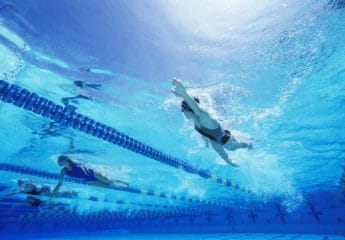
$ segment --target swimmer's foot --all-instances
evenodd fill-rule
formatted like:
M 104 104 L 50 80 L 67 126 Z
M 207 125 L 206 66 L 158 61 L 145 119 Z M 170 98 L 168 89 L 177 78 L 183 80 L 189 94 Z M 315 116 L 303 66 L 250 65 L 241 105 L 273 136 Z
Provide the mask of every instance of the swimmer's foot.
M 126 182 L 118 180 L 116 180 L 110 185 L 114 187 L 127 188 L 129 187 L 129 184 Z
M 248 147 L 247 146 L 248 150 L 253 150 L 253 144 L 251 143 L 247 145 L 249 146 Z
M 253 150 L 253 146 L 251 142 L 250 144 L 244 142 L 240 142 L 242 143 L 239 143 L 239 147 L 238 148 L 248 149 L 249 150 Z

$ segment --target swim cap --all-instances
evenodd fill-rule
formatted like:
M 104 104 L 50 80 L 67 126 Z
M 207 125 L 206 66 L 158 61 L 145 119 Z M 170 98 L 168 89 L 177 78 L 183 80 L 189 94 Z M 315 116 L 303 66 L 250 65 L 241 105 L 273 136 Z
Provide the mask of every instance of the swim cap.
M 193 111 L 185 100 L 183 100 L 181 104 L 181 111 L 184 112 L 186 111 L 194 113 L 194 111 Z M 194 98 L 193 97 L 194 101 L 198 103 L 198 104 L 200 103 L 200 99 L 195 97 Z
M 20 186 L 24 184 L 26 182 L 24 180 L 20 179 L 18 179 L 17 182 L 18 185 Z

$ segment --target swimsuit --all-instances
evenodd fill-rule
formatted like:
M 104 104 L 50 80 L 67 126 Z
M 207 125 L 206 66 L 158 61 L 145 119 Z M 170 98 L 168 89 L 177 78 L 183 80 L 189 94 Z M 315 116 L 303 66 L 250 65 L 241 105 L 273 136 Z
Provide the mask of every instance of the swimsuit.
M 35 187 L 33 191 L 28 192 L 24 192 L 27 194 L 34 195 L 40 195 L 42 191 L 40 191 L 42 190 Z
M 95 172 L 94 170 L 83 166 L 79 164 L 74 163 L 72 164 L 71 165 L 71 170 L 66 169 L 66 175 L 67 175 L 74 178 L 79 178 L 83 179 L 87 181 L 98 181 L 98 180 L 95 176 Z
M 49 186 L 40 185 L 31 183 L 30 182 L 26 182 L 25 184 L 24 182 L 24 186 L 21 186 L 20 189 L 21 192 L 26 194 L 33 195 L 49 195 L 51 190 Z M 29 186 L 27 185 L 31 185 L 33 186 L 33 190 L 31 191 L 27 191 L 25 190 L 25 186 Z
M 220 125 L 215 129 L 211 129 L 203 127 L 199 127 L 195 126 L 195 130 L 197 131 L 203 136 L 207 138 L 212 141 L 216 142 L 223 145 L 224 143 L 225 145 L 230 138 L 231 138 L 231 133 L 227 130 L 223 130 Z

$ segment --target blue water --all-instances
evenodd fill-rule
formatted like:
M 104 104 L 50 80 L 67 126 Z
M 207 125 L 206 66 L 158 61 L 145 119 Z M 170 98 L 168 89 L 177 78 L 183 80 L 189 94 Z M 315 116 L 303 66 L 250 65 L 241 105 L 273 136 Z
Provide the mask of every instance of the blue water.
M 164 235 L 160 234 L 150 235 L 137 234 L 125 235 L 116 233 L 108 232 L 104 233 L 106 234 L 82 234 L 78 236 L 64 236 L 64 240 L 94 239 L 107 239 L 105 240 L 112 239 L 120 240 L 129 239 L 136 239 L 140 240 L 147 239 L 167 239 L 192 240 L 198 239 L 215 240 L 220 240 L 218 239 L 231 240 L 238 239 L 242 240 L 246 239 L 261 240 L 269 240 L 273 239 L 288 240 L 296 239 L 301 240 L 321 240 L 325 239 L 334 240 L 340 240 L 345 238 L 341 236 L 331 235 L 330 236 L 324 235 L 325 236 L 307 234 L 309 235 L 297 234 L 234 234 L 230 235 L 226 234 L 206 234 L 202 235 L 188 234 L 174 234 Z M 48 239 L 62 239 L 59 237 L 52 237 Z M 44 237 L 34 237 L 34 239 L 44 239 Z
M 345 163 L 345 4 L 343 0 L 299 1 L 295 0 L 248 2 L 230 1 L 143 1 L 137 2 L 101 0 L 22 1 L 0 0 L 0 79 L 26 89 L 61 105 L 68 103 L 69 108 L 117 130 L 164 153 L 211 172 L 215 176 L 226 179 L 253 193 L 240 191 L 148 158 L 74 129 L 62 126 L 46 118 L 4 102 L 0 101 L 0 164 L 8 164 L 58 174 L 57 157 L 63 153 L 111 178 L 121 179 L 143 193 L 148 191 L 176 195 L 178 199 L 139 194 L 65 182 L 61 190 L 78 192 L 78 198 L 56 198 L 49 207 L 32 207 L 25 200 L 27 195 L 17 194 L 1 199 L 6 192 L 16 189 L 17 179 L 26 179 L 50 186 L 56 185 L 56 180 L 0 169 L 0 234 L 9 239 L 17 237 L 20 230 L 23 235 L 53 239 L 95 239 L 160 238 L 166 232 L 173 234 L 163 236 L 170 239 L 341 239 L 345 234 L 345 186 L 341 181 Z M 180 111 L 180 100 L 170 92 L 172 77 L 180 78 L 187 87 L 189 94 L 201 98 L 201 105 L 240 141 L 253 141 L 254 151 L 240 150 L 228 153 L 232 159 L 240 168 L 231 168 L 210 148 L 206 147 L 203 141 Z M 181 197 L 192 198 L 193 202 L 181 201 Z

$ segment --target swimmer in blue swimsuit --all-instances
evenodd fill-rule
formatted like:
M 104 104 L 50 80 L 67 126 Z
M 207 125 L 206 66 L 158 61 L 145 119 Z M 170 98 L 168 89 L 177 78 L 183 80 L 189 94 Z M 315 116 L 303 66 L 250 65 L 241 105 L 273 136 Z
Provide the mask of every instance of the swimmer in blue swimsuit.
M 242 148 L 252 149 L 253 148 L 251 143 L 238 142 L 232 135 L 230 131 L 223 129 L 219 123 L 219 122 L 212 118 L 209 113 L 204 110 L 199 106 L 200 100 L 196 98 L 191 97 L 187 92 L 181 81 L 174 78 L 172 84 L 174 88 L 172 91 L 176 96 L 183 99 L 181 106 L 181 110 L 187 118 L 193 121 L 195 130 L 203 137 L 208 147 L 208 143 L 210 143 L 214 149 L 222 158 L 225 161 L 230 165 L 234 167 L 238 167 L 238 165 L 231 160 L 228 155 L 225 149 L 232 151 Z
M 118 180 L 111 180 L 92 169 L 84 166 L 72 160 L 66 155 L 60 155 L 58 158 L 58 163 L 62 168 L 59 176 L 59 180 L 51 195 L 51 199 L 56 195 L 63 183 L 63 180 L 66 175 L 70 177 L 81 179 L 86 181 L 88 184 L 102 187 L 111 188 L 113 187 L 118 188 L 127 188 L 130 186 L 126 182 Z

